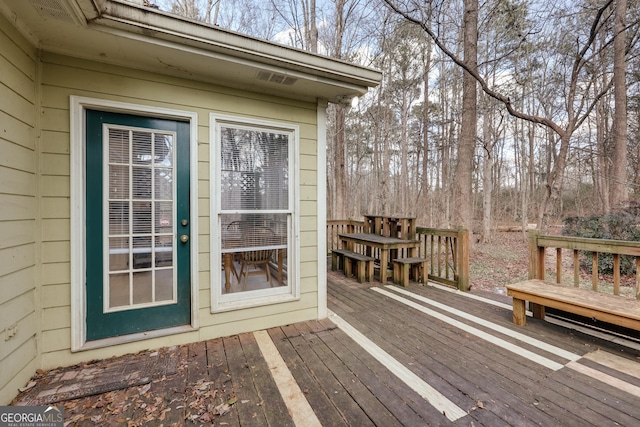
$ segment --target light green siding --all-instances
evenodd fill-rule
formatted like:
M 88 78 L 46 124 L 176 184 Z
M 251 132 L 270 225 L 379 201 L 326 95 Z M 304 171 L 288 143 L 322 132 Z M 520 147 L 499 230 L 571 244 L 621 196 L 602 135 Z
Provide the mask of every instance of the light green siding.
M 38 271 L 36 267 L 37 191 L 36 129 L 37 59 L 35 50 L 14 28 L 4 17 L 0 14 L 0 237 L 0 328 L 0 405 L 7 405 L 16 394 L 19 387 L 23 387 L 38 367 L 37 341 L 39 320 L 36 297 Z M 15 335 L 10 337 L 9 330 L 15 330 Z
M 318 313 L 317 207 L 319 174 L 317 170 L 317 104 L 259 94 L 39 51 L 0 14 L 0 237 L 0 387 L 0 405 L 8 404 L 36 371 L 145 349 L 191 342 L 316 318 Z M 71 232 L 83 224 L 72 224 L 70 203 L 72 178 L 70 96 L 75 96 L 196 113 L 198 122 L 197 170 L 192 171 L 198 181 L 191 194 L 198 199 L 198 237 L 190 241 L 196 245 L 199 270 L 194 274 L 198 279 L 198 307 L 199 329 L 191 332 L 72 353 Z M 299 256 L 300 300 L 211 314 L 211 244 L 210 192 L 213 188 L 210 161 L 210 113 L 239 116 L 250 119 L 287 123 L 299 127 L 299 178 L 300 252 Z M 8 339 L 7 331 L 15 327 L 16 333 Z
M 41 368 L 46 368 L 150 348 L 218 337 L 317 317 L 318 296 L 317 229 L 317 145 L 316 104 L 292 101 L 270 96 L 249 93 L 237 90 L 52 54 L 42 54 L 42 105 L 41 111 L 42 135 L 39 153 L 41 164 L 39 205 L 45 208 L 42 212 L 42 269 L 48 273 L 42 285 L 42 307 L 43 315 L 41 348 L 42 356 Z M 199 331 L 75 353 L 70 352 L 71 321 L 70 316 L 70 229 L 81 224 L 71 224 L 68 203 L 70 195 L 70 138 L 69 99 L 72 95 L 194 112 L 198 115 L 198 170 L 191 172 L 197 174 L 198 188 L 191 191 L 198 199 L 199 233 L 197 242 L 199 266 Z M 210 304 L 210 202 L 211 176 L 209 160 L 209 116 L 211 112 L 293 124 L 300 127 L 300 203 L 301 215 L 300 299 L 296 301 L 212 314 Z

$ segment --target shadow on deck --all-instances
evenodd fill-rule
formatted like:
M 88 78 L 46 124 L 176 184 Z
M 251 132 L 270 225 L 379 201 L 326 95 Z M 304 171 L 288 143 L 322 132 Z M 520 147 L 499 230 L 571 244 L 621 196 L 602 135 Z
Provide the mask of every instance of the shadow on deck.
M 58 398 L 65 407 L 65 419 L 84 425 L 105 425 L 141 421 L 167 425 L 200 424 L 257 426 L 261 425 L 386 426 L 448 425 L 487 426 L 514 425 L 640 425 L 640 355 L 637 350 L 531 318 L 525 328 L 514 327 L 509 297 L 477 293 L 465 294 L 413 283 L 407 288 L 361 285 L 339 273 L 328 272 L 328 301 L 330 320 L 308 322 L 156 351 L 45 373 L 31 390 L 20 395 L 17 404 L 46 404 Z M 79 383 L 88 368 L 96 374 L 87 384 L 100 384 L 99 379 L 120 372 L 120 386 L 106 386 L 80 398 L 81 386 L 65 395 L 53 387 L 68 379 L 70 385 Z M 122 383 L 124 376 L 132 383 Z

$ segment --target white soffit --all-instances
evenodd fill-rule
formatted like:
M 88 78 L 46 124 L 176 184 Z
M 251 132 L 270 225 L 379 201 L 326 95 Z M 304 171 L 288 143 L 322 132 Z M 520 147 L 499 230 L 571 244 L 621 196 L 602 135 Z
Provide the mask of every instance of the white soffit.
M 263 93 L 310 101 L 320 98 L 336 101 L 339 96 L 359 96 L 380 82 L 381 74 L 375 70 L 350 64 L 188 20 L 123 1 L 101 0 L 0 0 L 0 11 L 43 50 L 118 65 Z

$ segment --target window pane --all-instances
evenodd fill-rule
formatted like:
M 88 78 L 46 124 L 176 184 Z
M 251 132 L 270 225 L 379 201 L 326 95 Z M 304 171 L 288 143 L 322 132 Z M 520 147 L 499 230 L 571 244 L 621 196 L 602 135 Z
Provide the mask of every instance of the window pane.
M 173 290 L 174 290 L 173 283 L 173 269 L 164 269 L 162 270 L 156 270 L 155 273 L 155 301 L 158 302 L 172 300 L 174 299 Z
M 132 197 L 134 199 L 144 199 L 146 200 L 151 199 L 152 195 L 151 169 L 146 167 L 132 167 L 132 188 L 133 186 Z
M 120 235 L 129 233 L 129 202 L 109 202 L 109 233 L 112 235 Z
M 222 216 L 222 249 L 246 248 L 270 246 L 282 246 L 287 244 L 287 220 L 288 214 L 231 214 Z
M 110 128 L 108 132 L 109 134 L 109 162 L 114 163 L 129 164 L 129 131 L 127 130 Z
M 133 272 L 133 303 L 136 304 L 153 302 L 153 282 L 152 284 L 153 272 L 151 271 L 147 271 L 143 272 Z
M 152 144 L 152 132 L 132 131 L 132 162 L 135 164 L 149 164 L 153 161 Z
M 173 135 L 154 134 L 154 163 L 158 166 L 173 167 Z
M 154 179 L 154 185 L 155 197 L 156 199 L 171 200 L 173 196 L 172 194 L 173 188 L 173 184 L 172 169 L 166 168 L 155 168 L 154 171 L 155 174 Z
M 128 166 L 118 165 L 109 165 L 109 192 L 108 197 L 112 199 L 129 200 L 129 170 Z
M 156 267 L 169 267 L 173 265 L 173 247 L 172 243 L 173 239 L 172 236 L 160 236 L 155 238 L 155 253 L 156 257 L 155 262 Z
M 223 127 L 221 131 L 221 182 L 222 210 L 288 210 L 289 184 L 289 134 L 227 127 Z
M 109 271 L 115 271 L 128 270 L 129 264 L 129 238 L 124 237 L 109 238 Z
M 121 274 L 113 274 L 109 276 L 109 307 L 111 308 L 129 305 L 130 304 L 129 297 L 129 273 L 123 273 Z
M 151 210 L 151 202 L 132 202 L 133 212 L 133 234 L 147 233 L 151 233 L 151 217 L 152 219 Z

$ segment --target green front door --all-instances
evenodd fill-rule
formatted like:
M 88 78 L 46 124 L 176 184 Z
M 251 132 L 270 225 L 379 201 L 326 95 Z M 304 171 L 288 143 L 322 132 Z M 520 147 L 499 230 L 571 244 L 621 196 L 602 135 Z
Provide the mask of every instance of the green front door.
M 171 120 L 89 110 L 86 116 L 86 195 L 85 229 L 86 271 L 86 337 L 87 341 L 190 324 L 191 320 L 190 272 L 189 149 L 189 123 Z

